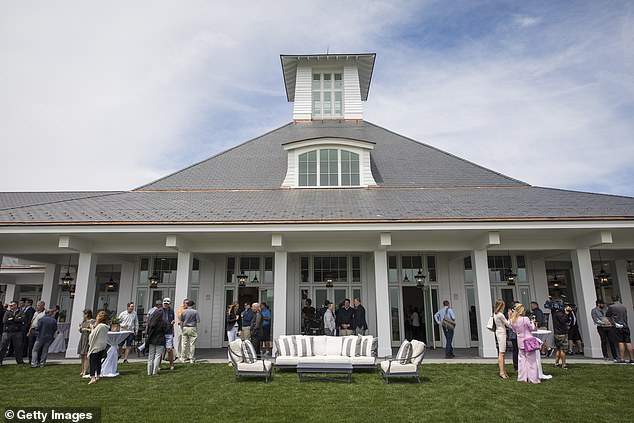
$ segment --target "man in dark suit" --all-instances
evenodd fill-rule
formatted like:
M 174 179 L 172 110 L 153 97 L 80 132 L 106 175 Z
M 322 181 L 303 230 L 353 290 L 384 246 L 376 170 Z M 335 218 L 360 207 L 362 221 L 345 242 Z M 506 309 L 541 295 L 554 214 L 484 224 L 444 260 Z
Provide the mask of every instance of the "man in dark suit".
M 29 357 L 29 345 L 28 334 L 30 330 L 32 321 L 36 311 L 33 306 L 33 300 L 29 298 L 24 298 L 24 306 L 23 310 L 24 318 L 22 330 L 23 332 L 23 348 L 22 357 Z
M 353 320 L 353 327 L 357 335 L 366 335 L 367 330 L 368 328 L 366 318 L 366 312 L 359 298 L 354 298 L 354 304 L 355 308 Z
M 18 305 L 16 301 L 11 301 L 8 308 L 3 317 L 3 323 L 4 329 L 0 343 L 0 366 L 2 365 L 2 361 L 9 345 L 13 344 L 16 363 L 24 365 L 22 351 L 23 353 L 23 336 L 24 338 L 23 326 L 24 314 L 18 309 Z
M 339 336 L 345 336 L 352 335 L 355 333 L 353 328 L 354 318 L 354 309 L 350 305 L 350 301 L 347 297 L 344 301 L 343 306 L 337 310 L 336 315 L 337 325 L 339 329 Z

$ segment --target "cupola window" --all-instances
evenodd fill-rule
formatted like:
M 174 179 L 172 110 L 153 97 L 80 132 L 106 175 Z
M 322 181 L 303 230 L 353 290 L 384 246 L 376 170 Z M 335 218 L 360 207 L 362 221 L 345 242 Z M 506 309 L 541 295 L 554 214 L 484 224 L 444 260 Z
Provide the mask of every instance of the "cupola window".
M 335 118 L 343 116 L 343 84 L 342 73 L 313 73 L 312 84 L 312 94 L 313 118 Z

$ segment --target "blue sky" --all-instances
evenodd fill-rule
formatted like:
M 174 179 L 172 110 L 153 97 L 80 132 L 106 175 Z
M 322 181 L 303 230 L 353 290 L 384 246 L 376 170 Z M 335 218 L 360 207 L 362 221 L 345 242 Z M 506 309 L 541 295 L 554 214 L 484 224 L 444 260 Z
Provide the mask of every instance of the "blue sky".
M 279 54 L 346 53 L 378 53 L 364 116 L 369 121 L 533 185 L 634 196 L 634 3 L 626 1 L 376 1 L 308 2 L 279 0 L 258 2 L 158 1 L 102 2 L 68 1 L 0 2 L 0 94 L 1 191 L 82 190 L 129 190 L 290 122 L 292 107 L 285 99 Z

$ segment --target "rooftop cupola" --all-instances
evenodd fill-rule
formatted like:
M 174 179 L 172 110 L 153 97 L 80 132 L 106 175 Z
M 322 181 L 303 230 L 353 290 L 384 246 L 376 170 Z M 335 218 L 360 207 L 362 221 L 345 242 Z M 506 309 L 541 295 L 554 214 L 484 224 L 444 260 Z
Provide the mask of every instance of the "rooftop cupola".
M 363 113 L 362 102 L 367 100 L 376 54 L 369 54 L 335 54 L 313 55 L 280 55 L 288 102 L 294 102 L 293 115 L 293 121 L 305 121 L 330 119 L 363 120 Z

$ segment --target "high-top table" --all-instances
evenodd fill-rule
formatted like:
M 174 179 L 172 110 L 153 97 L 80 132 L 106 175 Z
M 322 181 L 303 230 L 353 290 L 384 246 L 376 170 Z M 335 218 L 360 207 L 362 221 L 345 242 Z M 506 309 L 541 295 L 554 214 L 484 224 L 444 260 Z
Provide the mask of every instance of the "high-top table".
M 548 339 L 552 332 L 548 330 L 541 329 L 532 332 L 531 331 L 532 335 L 539 339 L 542 344 Z M 543 380 L 551 379 L 553 375 L 547 375 L 543 373 L 541 359 L 541 354 L 539 350 L 536 352 L 539 378 Z
M 108 338 L 107 342 L 110 347 L 107 353 L 106 358 L 102 364 L 102 368 L 101 377 L 115 377 L 119 375 L 118 370 L 118 345 L 130 335 L 133 331 L 124 331 L 116 332 L 108 331 Z
M 49 346 L 48 353 L 61 353 L 66 351 L 66 344 L 65 340 L 67 337 L 67 333 L 70 327 L 70 322 L 61 322 L 57 324 L 57 333 L 55 337 Z

